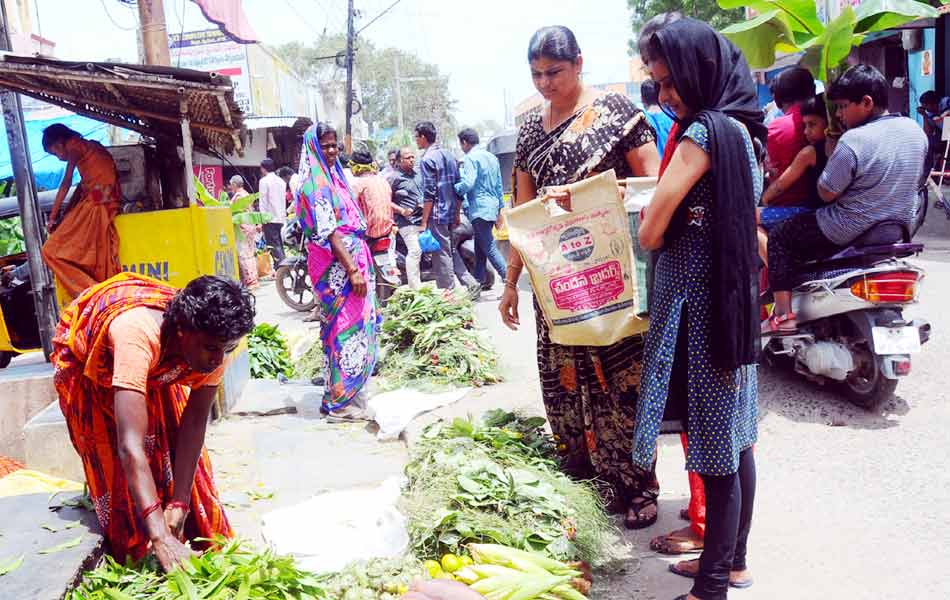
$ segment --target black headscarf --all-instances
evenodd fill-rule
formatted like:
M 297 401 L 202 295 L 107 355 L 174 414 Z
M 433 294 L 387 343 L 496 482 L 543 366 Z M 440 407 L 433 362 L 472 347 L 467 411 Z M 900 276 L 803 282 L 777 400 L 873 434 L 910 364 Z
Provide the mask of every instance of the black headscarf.
M 669 68 L 673 84 L 681 99 L 695 114 L 687 121 L 679 120 L 681 136 L 692 122 L 701 122 L 708 129 L 712 184 L 715 195 L 712 207 L 713 247 L 712 299 L 714 362 L 721 370 L 756 363 L 759 352 L 758 269 L 753 177 L 742 133 L 730 121 L 730 117 L 745 125 L 751 137 L 765 143 L 767 133 L 751 73 L 745 58 L 738 48 L 706 24 L 692 19 L 682 19 L 658 31 L 653 38 Z M 686 221 L 677 214 L 673 222 Z M 685 212 L 685 204 L 681 204 L 677 212 Z

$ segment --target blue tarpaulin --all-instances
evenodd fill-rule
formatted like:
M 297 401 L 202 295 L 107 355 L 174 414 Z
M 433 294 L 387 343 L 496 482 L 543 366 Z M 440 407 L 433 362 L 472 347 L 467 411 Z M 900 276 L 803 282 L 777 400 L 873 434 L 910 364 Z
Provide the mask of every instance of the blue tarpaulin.
M 109 145 L 109 125 L 105 123 L 70 113 L 53 118 L 32 118 L 29 114 L 25 115 L 29 149 L 38 191 L 56 189 L 64 176 L 66 163 L 47 153 L 42 146 L 42 133 L 45 128 L 55 123 L 60 123 L 76 131 L 86 139 L 97 141 L 105 145 Z M 0 180 L 14 177 L 9 149 L 6 134 L 0 134 Z M 78 169 L 74 175 L 74 184 L 79 181 Z

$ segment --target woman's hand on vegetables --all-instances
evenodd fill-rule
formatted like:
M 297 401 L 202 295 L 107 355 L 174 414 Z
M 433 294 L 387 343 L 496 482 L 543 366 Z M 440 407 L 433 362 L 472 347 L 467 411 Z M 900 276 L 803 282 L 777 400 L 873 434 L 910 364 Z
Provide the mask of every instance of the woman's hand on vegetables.
M 519 297 L 517 290 L 510 288 L 507 284 L 500 301 L 499 310 L 504 324 L 515 332 L 520 324 L 520 320 L 518 311 Z
M 358 297 L 365 297 L 367 294 L 368 288 L 366 280 L 361 272 L 358 268 L 354 268 L 348 275 L 354 294 Z
M 402 600 L 485 600 L 482 595 L 460 582 L 440 579 L 425 581 L 418 581 L 413 584 L 410 591 L 402 597 Z
M 152 550 L 162 567 L 164 571 L 169 572 L 180 566 L 184 565 L 187 560 L 196 555 L 196 553 L 170 534 L 152 541 Z
M 182 537 L 184 524 L 188 513 L 184 509 L 179 506 L 167 506 L 164 511 L 164 516 L 166 524 L 174 537 L 180 540 Z

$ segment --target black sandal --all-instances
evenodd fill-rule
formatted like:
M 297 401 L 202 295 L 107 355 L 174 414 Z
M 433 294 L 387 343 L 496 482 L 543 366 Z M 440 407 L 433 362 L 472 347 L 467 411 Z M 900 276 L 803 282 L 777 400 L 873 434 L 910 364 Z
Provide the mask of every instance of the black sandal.
M 652 492 L 643 492 L 641 495 L 635 498 L 629 503 L 625 517 L 624 524 L 627 529 L 637 530 L 646 528 L 656 523 L 658 518 L 657 494 Z M 651 506 L 657 509 L 652 518 L 642 519 L 640 513 Z M 632 510 L 636 515 L 635 520 L 629 517 Z

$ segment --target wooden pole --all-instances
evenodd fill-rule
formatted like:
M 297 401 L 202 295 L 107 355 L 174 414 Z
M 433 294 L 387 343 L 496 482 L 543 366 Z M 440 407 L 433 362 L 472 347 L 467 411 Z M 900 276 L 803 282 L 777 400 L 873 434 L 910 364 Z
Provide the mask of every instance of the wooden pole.
M 34 177 L 19 95 L 9 90 L 0 90 L 0 95 L 15 181 L 20 214 L 30 272 L 36 316 L 44 355 L 48 361 L 52 350 L 51 342 L 58 320 L 58 311 L 52 279 L 43 261 L 41 251 L 44 240 L 42 217 L 34 182 Z M 0 49 L 9 51 L 12 47 L 7 24 L 6 1 L 0 0 Z
M 191 134 L 190 122 L 188 116 L 188 110 L 189 110 L 187 97 L 183 89 L 180 98 L 181 129 L 182 133 L 182 149 L 184 165 L 185 187 L 187 193 L 186 206 L 190 205 L 196 197 L 196 190 L 194 182 L 193 159 L 193 144 Z
M 163 0 L 138 0 L 137 4 L 139 9 L 140 29 L 146 64 L 152 65 L 171 66 L 167 32 L 166 27 Z

